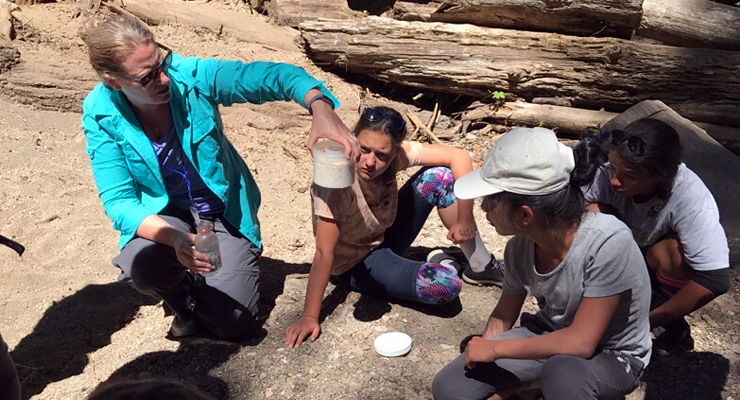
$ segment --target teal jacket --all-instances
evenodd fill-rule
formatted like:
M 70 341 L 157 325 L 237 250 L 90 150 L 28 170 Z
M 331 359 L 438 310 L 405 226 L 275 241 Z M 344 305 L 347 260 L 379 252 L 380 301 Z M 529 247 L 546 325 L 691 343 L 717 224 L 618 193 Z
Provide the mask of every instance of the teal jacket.
M 338 106 L 339 102 L 319 81 L 311 77 L 301 68 L 284 63 L 227 61 L 215 59 L 184 58 L 175 54 L 168 72 L 172 97 L 170 104 L 175 127 L 185 153 L 210 190 L 224 202 L 224 218 L 256 245 L 261 247 L 261 235 L 257 214 L 260 203 L 260 192 L 246 164 L 224 134 L 218 106 L 229 106 L 235 103 L 260 103 L 278 100 L 292 100 L 304 106 L 303 100 L 309 89 L 318 88 Z M 156 153 L 124 96 L 101 82 L 88 94 L 83 103 L 82 125 L 87 141 L 87 152 L 91 160 L 93 175 L 105 212 L 113 222 L 113 228 L 120 232 L 119 247 L 123 248 L 135 236 L 138 226 L 147 216 L 161 212 L 169 202 Z

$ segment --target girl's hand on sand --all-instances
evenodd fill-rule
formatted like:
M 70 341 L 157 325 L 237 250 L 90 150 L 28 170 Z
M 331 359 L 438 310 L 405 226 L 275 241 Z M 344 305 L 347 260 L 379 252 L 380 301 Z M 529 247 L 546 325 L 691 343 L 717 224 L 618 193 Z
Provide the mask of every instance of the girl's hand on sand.
M 298 348 L 308 335 L 313 343 L 318 338 L 320 331 L 320 325 L 318 321 L 318 318 L 309 316 L 302 316 L 301 318 L 286 329 L 286 346 L 289 348 Z

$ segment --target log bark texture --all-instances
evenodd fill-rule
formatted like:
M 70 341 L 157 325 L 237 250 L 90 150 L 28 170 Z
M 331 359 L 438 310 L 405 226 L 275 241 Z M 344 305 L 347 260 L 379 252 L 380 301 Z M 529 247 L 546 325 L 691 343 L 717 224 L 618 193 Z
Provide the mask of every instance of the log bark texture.
M 245 24 L 245 19 L 241 16 L 249 11 L 236 12 L 229 10 L 219 10 L 202 3 L 186 2 L 175 0 L 125 0 L 123 9 L 141 19 L 148 24 L 157 25 L 166 22 L 180 23 L 194 27 L 206 28 L 223 35 L 231 35 L 247 42 L 260 44 L 282 50 L 293 51 L 297 50 L 291 40 L 285 38 L 284 32 L 280 32 L 281 27 L 276 27 L 266 23 L 254 24 Z M 103 3 L 111 9 L 118 6 L 110 3 Z
M 480 26 L 495 27 L 563 33 L 582 36 L 608 36 L 630 38 L 635 28 L 639 25 L 642 12 L 642 0 L 571 0 L 553 1 L 531 0 L 445 0 L 434 2 L 440 6 L 425 19 L 429 22 L 467 23 Z M 408 4 L 412 9 L 418 7 Z
M 16 48 L 2 45 L 0 43 L 0 74 L 1 74 L 9 70 L 14 66 L 21 62 L 21 56 L 20 52 Z
M 285 25 L 293 27 L 297 27 L 301 22 L 308 20 L 314 20 L 321 17 L 328 18 L 342 19 L 363 14 L 349 8 L 347 0 L 315 0 L 311 1 L 301 0 L 271 0 L 261 3 L 260 8 L 270 16 L 271 20 L 280 25 Z
M 635 120 L 648 117 L 662 120 L 678 131 L 683 148 L 682 157 L 685 164 L 700 177 L 712 194 L 719 208 L 721 222 L 728 236 L 740 236 L 740 188 L 740 159 L 716 142 L 703 131 L 689 121 L 683 118 L 660 101 L 647 101 L 636 105 L 613 119 L 604 126 L 604 130 L 622 129 Z
M 13 101 L 37 108 L 70 112 L 80 112 L 82 102 L 89 91 L 101 80 L 85 60 L 70 59 L 58 64 L 48 58 L 48 49 L 43 48 L 25 49 L 22 63 L 15 65 L 9 70 L 3 71 L 0 66 L 0 95 Z M 12 49 L 9 60 L 20 61 L 20 53 L 16 59 L 15 54 L 18 50 Z M 4 47 L 0 46 L 0 59 L 3 59 Z
M 533 127 L 542 124 L 546 127 L 555 130 L 559 135 L 563 134 L 570 137 L 582 137 L 585 128 L 592 127 L 601 128 L 620 113 L 550 105 L 519 102 L 508 102 L 498 109 L 490 105 L 484 105 L 480 104 L 464 114 L 461 121 L 484 121 L 509 126 L 524 126 Z M 730 127 L 698 122 L 692 122 L 703 130 L 711 137 L 722 145 L 727 146 L 740 144 L 740 128 Z
M 381 80 L 436 91 L 484 97 L 494 90 L 506 91 L 530 101 L 536 97 L 562 97 L 574 107 L 622 111 L 645 99 L 660 99 L 684 116 L 697 121 L 740 126 L 740 90 L 740 53 L 720 50 L 682 48 L 633 42 L 614 38 L 589 38 L 537 32 L 516 31 L 456 24 L 409 22 L 369 17 L 353 21 L 333 20 L 308 21 L 300 25 L 306 54 L 318 63 L 331 64 L 347 71 L 366 74 Z
M 704 47 L 740 51 L 740 7 L 721 4 L 707 0 L 644 0 L 642 19 L 636 33 L 641 36 L 655 39 L 667 44 L 689 47 Z

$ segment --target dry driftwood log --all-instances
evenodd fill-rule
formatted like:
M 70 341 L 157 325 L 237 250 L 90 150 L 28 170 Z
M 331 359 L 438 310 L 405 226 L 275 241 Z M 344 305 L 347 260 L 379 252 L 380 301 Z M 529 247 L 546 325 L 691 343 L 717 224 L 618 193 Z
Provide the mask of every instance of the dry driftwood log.
M 261 2 L 260 7 L 261 12 L 265 12 L 270 16 L 271 20 L 280 25 L 285 25 L 293 27 L 297 27 L 302 21 L 317 19 L 321 17 L 341 19 L 350 17 L 361 13 L 352 10 L 348 5 L 347 0 L 314 0 L 310 1 L 302 0 L 272 0 Z
M 15 35 L 13 23 L 13 17 L 12 13 L 20 9 L 17 5 L 6 0 L 0 0 L 0 40 L 4 38 L 9 40 L 13 40 Z
M 643 16 L 636 34 L 658 40 L 664 43 L 688 47 L 706 47 L 740 51 L 740 7 L 721 4 L 707 0 L 644 0 L 643 9 Z
M 186 2 L 175 0 L 125 0 L 123 9 L 110 2 L 102 3 L 115 12 L 129 12 L 150 25 L 157 25 L 166 21 L 171 22 L 176 22 L 187 25 L 209 29 L 220 34 L 230 35 L 248 42 L 257 43 L 281 50 L 295 51 L 295 46 L 290 39 L 285 39 L 285 35 L 279 31 L 281 28 L 265 24 L 258 26 L 253 26 L 244 22 L 243 14 L 249 11 L 236 12 L 227 10 L 219 10 L 202 3 Z
M 484 97 L 494 90 L 506 91 L 530 101 L 536 97 L 562 97 L 576 107 L 621 111 L 645 99 L 660 99 L 686 117 L 699 121 L 739 126 L 740 92 L 740 53 L 713 49 L 690 49 L 634 42 L 612 38 L 589 38 L 537 32 L 517 31 L 455 24 L 409 22 L 370 17 L 357 20 L 329 20 L 307 21 L 300 25 L 304 46 L 309 56 L 318 63 L 331 64 L 348 71 L 366 74 L 378 79 L 436 91 Z
M 20 63 L 21 59 L 21 55 L 19 51 L 14 47 L 4 46 L 0 44 L 0 74 L 1 74 L 11 69 L 15 65 Z
M 728 236 L 740 236 L 740 188 L 740 159 L 735 156 L 687 119 L 683 118 L 660 101 L 646 101 L 634 106 L 610 121 L 603 128 L 607 130 L 622 129 L 635 120 L 648 117 L 659 119 L 669 124 L 678 131 L 683 148 L 682 158 L 686 165 L 699 176 L 712 193 L 719 207 L 721 222 Z
M 565 33 L 583 36 L 611 36 L 629 39 L 640 21 L 643 0 L 585 0 L 547 1 L 525 0 L 443 0 L 432 2 L 426 5 L 401 4 L 397 11 L 408 10 L 412 13 L 421 14 L 428 11 L 431 4 L 437 8 L 423 18 L 429 22 L 467 23 L 482 26 Z M 409 19 L 415 16 L 409 15 Z
M 604 111 L 573 108 L 551 105 L 535 104 L 517 101 L 519 102 L 508 102 L 498 108 L 488 104 L 474 103 L 462 117 L 462 121 L 483 121 L 510 126 L 526 126 L 533 127 L 542 124 L 548 128 L 555 129 L 561 135 L 582 137 L 584 130 L 589 127 L 601 127 L 620 114 Z M 693 122 L 720 144 L 727 145 L 740 144 L 740 128 L 729 127 L 699 122 Z

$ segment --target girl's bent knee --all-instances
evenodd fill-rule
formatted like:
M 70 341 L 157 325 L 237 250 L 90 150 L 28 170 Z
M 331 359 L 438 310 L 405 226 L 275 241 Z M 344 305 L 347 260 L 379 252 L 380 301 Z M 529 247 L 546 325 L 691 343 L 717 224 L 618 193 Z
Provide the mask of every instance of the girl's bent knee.
M 428 304 L 442 304 L 450 301 L 457 297 L 461 289 L 462 285 L 456 270 L 454 268 L 435 263 L 422 263 L 417 270 L 415 285 L 416 295 L 420 302 Z
M 414 179 L 413 187 L 417 194 L 418 194 L 428 202 L 441 209 L 448 207 L 455 203 L 457 199 L 454 194 L 454 178 L 451 170 L 446 167 L 433 167 L 425 170 Z
M 583 370 L 586 366 L 586 360 L 580 357 L 565 355 L 557 355 L 550 358 L 544 363 L 541 380 L 543 394 L 548 398 L 558 399 L 569 393 L 581 393 L 586 385 L 586 377 L 589 375 Z

